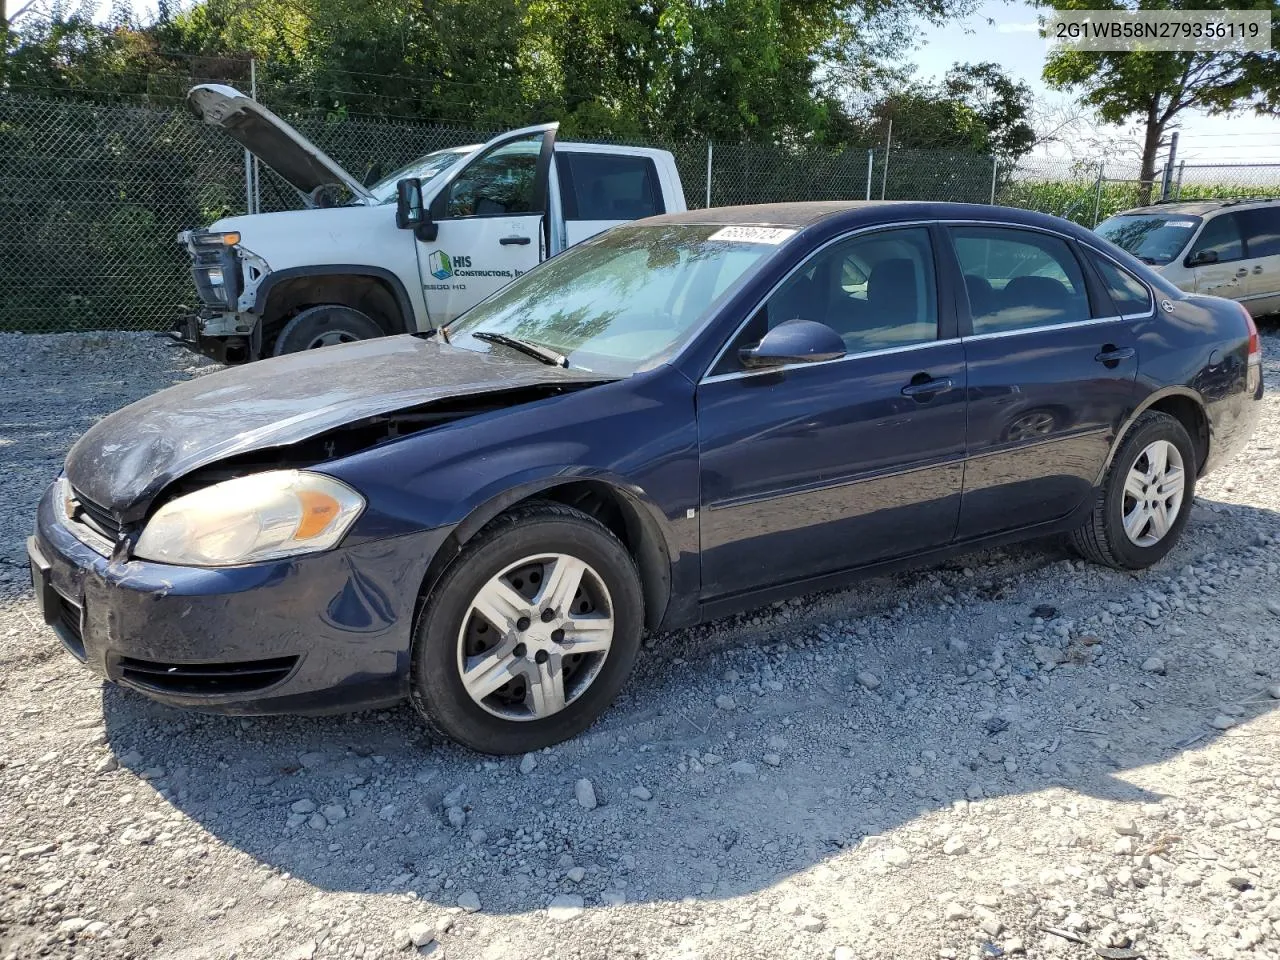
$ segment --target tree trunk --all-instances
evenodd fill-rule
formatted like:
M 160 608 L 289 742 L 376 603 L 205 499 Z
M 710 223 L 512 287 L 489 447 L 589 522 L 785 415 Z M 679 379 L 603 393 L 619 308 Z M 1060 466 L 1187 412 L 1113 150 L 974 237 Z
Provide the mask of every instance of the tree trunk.
M 1138 203 L 1143 206 L 1150 203 L 1155 176 L 1156 159 L 1163 133 L 1163 125 L 1158 118 L 1158 102 L 1153 100 L 1148 107 L 1144 135 L 1143 151 L 1141 161 Z

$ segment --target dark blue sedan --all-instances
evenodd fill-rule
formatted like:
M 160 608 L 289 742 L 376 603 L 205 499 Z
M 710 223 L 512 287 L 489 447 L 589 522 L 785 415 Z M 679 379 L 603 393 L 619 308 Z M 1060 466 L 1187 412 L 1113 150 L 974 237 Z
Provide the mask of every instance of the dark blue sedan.
M 644 630 L 669 629 L 885 569 L 991 544 L 1064 532 L 1087 559 L 1120 568 L 1141 569 L 1164 558 L 1184 529 L 1197 478 L 1243 446 L 1254 426 L 1262 393 L 1258 336 L 1249 315 L 1234 302 L 1184 293 L 1108 242 L 1061 219 L 999 207 L 913 203 L 827 203 L 713 209 L 651 219 L 607 233 L 553 258 L 442 330 L 296 354 L 199 378 L 154 395 L 97 423 L 76 445 L 41 503 L 30 553 L 38 600 L 66 648 L 98 674 L 164 702 L 236 713 L 315 711 L 387 704 L 409 697 L 433 728 L 482 752 L 521 753 L 576 735 L 606 709 L 630 674 Z

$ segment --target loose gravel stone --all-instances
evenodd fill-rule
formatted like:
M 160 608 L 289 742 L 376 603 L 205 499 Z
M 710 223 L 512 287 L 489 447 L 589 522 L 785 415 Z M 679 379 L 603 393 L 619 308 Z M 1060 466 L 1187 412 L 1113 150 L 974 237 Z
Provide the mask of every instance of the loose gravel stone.
M 548 904 L 547 911 L 550 919 L 560 922 L 571 920 L 581 915 L 584 911 L 584 897 L 572 894 L 559 894 L 552 898 Z
M 481 908 L 481 901 L 478 894 L 473 890 L 465 890 L 457 896 L 457 906 L 466 912 L 471 913 L 478 912 Z
M 597 806 L 597 799 L 593 785 L 590 780 L 584 778 L 577 781 L 574 788 L 576 800 L 581 807 L 587 810 L 594 810 Z

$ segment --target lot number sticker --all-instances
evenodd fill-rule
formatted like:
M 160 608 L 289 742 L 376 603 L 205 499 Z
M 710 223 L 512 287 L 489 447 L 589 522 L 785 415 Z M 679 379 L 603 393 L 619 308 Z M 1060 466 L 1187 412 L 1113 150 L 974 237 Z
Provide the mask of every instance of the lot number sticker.
M 777 245 L 795 234 L 797 230 L 791 229 L 750 226 L 728 226 L 720 229 L 710 236 L 710 240 Z

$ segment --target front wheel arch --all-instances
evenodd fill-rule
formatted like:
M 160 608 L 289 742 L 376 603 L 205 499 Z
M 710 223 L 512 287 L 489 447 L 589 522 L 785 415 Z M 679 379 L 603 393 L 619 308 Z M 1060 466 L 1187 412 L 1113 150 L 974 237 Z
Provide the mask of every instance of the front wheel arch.
M 532 501 L 547 500 L 571 506 L 599 520 L 619 539 L 631 554 L 640 572 L 645 605 L 645 627 L 656 630 L 666 614 L 672 591 L 672 567 L 671 550 L 661 526 L 654 516 L 652 507 L 618 485 L 602 479 L 569 479 L 559 476 L 521 485 L 504 492 L 476 507 L 457 525 L 431 561 L 420 589 L 420 597 L 427 597 L 466 544 L 497 518 Z

